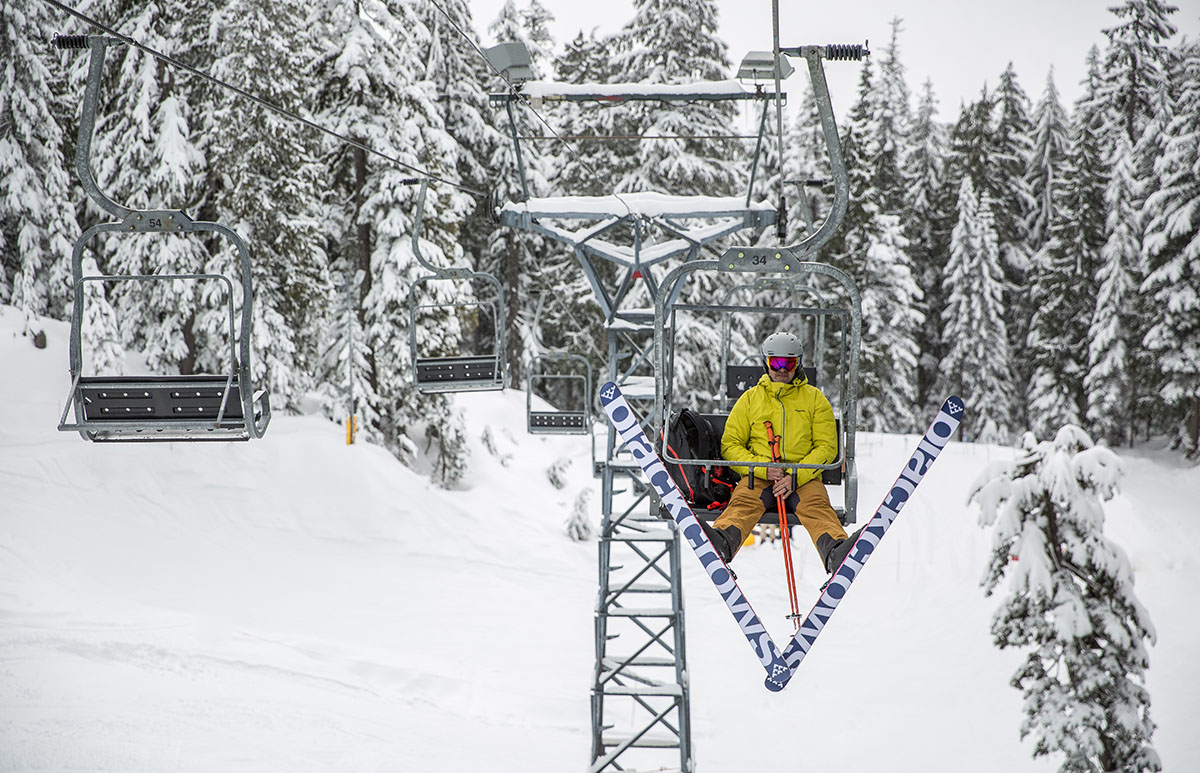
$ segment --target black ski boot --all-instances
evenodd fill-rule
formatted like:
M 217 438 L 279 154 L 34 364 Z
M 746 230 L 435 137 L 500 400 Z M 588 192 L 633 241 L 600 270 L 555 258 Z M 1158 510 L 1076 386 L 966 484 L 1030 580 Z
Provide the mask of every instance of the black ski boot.
M 827 572 L 831 574 L 841 565 L 861 533 L 864 527 L 861 527 L 847 538 L 835 540 L 831 538 L 823 543 L 824 565 Z M 823 540 L 827 535 L 822 535 Z
M 725 564 L 730 563 L 736 550 L 741 544 L 742 540 L 739 530 L 734 525 L 718 529 L 701 519 L 697 519 L 701 525 L 702 529 Z

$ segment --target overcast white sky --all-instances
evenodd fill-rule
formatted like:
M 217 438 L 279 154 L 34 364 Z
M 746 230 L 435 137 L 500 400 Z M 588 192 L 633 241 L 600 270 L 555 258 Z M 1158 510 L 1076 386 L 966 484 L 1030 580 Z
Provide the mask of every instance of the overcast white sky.
M 1116 0 L 830 0 L 780 0 L 781 40 L 782 46 L 870 41 L 873 50 L 880 53 L 889 41 L 891 18 L 901 16 L 905 26 L 899 44 L 911 87 L 916 94 L 926 79 L 932 80 L 944 121 L 956 118 L 960 102 L 977 98 L 985 82 L 992 89 L 1010 60 L 1014 64 L 1021 86 L 1035 103 L 1042 93 L 1048 69 L 1053 65 L 1060 97 L 1068 109 L 1080 93 L 1078 84 L 1085 74 L 1085 55 L 1093 42 L 1102 48 L 1107 40 L 1101 30 L 1114 25 L 1115 17 L 1107 10 Z M 735 65 L 748 50 L 770 50 L 772 43 L 771 0 L 718 0 L 720 31 Z M 614 32 L 633 16 L 633 0 L 606 0 L 601 4 L 582 0 L 540 0 L 555 17 L 554 33 L 559 47 L 581 30 L 596 28 L 601 35 Z M 836 112 L 842 116 L 854 98 L 859 67 L 852 63 L 827 63 L 826 71 Z M 1172 16 L 1177 29 L 1192 38 L 1200 34 L 1200 0 L 1173 0 L 1179 11 Z M 497 15 L 505 0 L 471 0 L 477 29 L 490 42 L 486 28 Z M 518 8 L 526 6 L 528 0 L 516 0 Z

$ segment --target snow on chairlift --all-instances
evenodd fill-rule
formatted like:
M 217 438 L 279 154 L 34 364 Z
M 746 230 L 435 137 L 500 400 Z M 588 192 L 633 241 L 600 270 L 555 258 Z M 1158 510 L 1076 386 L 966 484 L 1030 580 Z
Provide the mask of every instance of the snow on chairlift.
M 124 43 L 118 39 L 95 36 L 58 36 L 54 42 L 59 49 L 90 49 L 91 56 L 83 109 L 79 127 L 76 163 L 80 181 L 90 198 L 119 221 L 93 225 L 76 240 L 72 254 L 73 302 L 69 348 L 71 389 L 57 429 L 78 432 L 85 440 L 99 441 L 222 441 L 261 438 L 271 420 L 268 390 L 253 391 L 250 376 L 250 340 L 253 292 L 249 249 L 236 232 L 219 223 L 194 220 L 181 210 L 134 210 L 118 204 L 98 188 L 88 162 L 106 47 Z M 214 282 L 224 286 L 228 321 L 230 371 L 224 374 L 166 375 L 84 375 L 82 334 L 86 283 L 131 282 Z M 231 243 L 237 254 L 243 303 L 239 333 L 234 308 L 234 282 L 224 275 L 204 273 L 84 276 L 83 257 L 86 244 L 100 233 L 186 235 L 215 233 Z M 73 410 L 74 421 L 67 421 Z
M 414 384 L 421 393 L 493 391 L 505 388 L 504 356 L 507 333 L 502 288 L 498 280 L 489 274 L 464 268 L 441 268 L 430 263 L 421 252 L 419 237 L 429 179 L 423 179 L 412 232 L 412 249 L 418 263 L 433 273 L 417 279 L 413 284 L 409 298 L 410 317 L 409 322 L 411 354 Z M 476 318 L 476 325 L 492 319 L 492 334 L 484 353 L 463 353 L 447 355 L 423 353 L 418 342 L 418 318 L 424 311 L 433 309 Z M 461 294 L 452 300 L 423 303 L 420 299 L 422 289 L 443 281 L 466 284 L 473 288 L 473 295 L 467 299 Z

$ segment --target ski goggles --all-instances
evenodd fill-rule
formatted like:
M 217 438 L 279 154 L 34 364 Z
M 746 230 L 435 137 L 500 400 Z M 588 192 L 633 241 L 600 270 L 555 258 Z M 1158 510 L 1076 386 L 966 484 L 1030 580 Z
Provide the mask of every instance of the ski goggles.
M 787 357 L 773 356 L 768 358 L 768 365 L 770 369 L 778 371 L 791 370 L 795 369 L 799 363 L 799 357 Z

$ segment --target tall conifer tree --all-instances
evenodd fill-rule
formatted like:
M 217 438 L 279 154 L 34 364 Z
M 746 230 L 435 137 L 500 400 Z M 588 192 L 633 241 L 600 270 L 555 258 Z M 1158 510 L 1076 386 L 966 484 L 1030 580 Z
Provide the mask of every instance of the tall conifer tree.
M 1089 332 L 1088 367 L 1084 382 L 1087 404 L 1086 418 L 1094 433 L 1113 445 L 1118 444 L 1128 430 L 1134 389 L 1127 367 L 1127 351 L 1136 342 L 1130 340 L 1131 331 L 1136 330 L 1136 322 L 1132 317 L 1132 300 L 1141 261 L 1140 222 L 1132 145 L 1124 132 L 1117 132 L 1108 164 L 1111 177 L 1106 189 L 1108 212 L 1106 227 L 1108 235 L 1099 255 L 1100 260 L 1096 304 Z
M 411 244 L 418 190 L 406 183 L 413 173 L 361 153 L 331 147 L 332 175 L 343 211 L 336 216 L 344 229 L 337 239 L 338 267 L 348 277 L 363 269 L 361 325 L 368 367 L 366 397 L 373 402 L 363 424 L 404 462 L 412 465 L 422 453 L 429 456 L 435 482 L 448 487 L 460 479 L 467 465 L 465 438 L 450 399 L 444 395 L 421 395 L 413 388 L 410 336 L 410 305 L 417 280 L 429 273 L 417 263 Z M 475 168 L 461 156 L 461 146 L 445 127 L 446 115 L 469 124 L 472 111 L 455 101 L 436 103 L 428 80 L 447 64 L 443 46 L 424 23 L 431 19 L 407 4 L 378 2 L 362 9 L 345 5 L 322 17 L 333 23 L 318 61 L 323 87 L 316 100 L 323 114 L 342 132 L 410 165 L 456 181 L 461 171 Z M 473 294 L 462 282 L 434 281 L 421 284 L 415 321 L 418 350 L 424 356 L 452 355 L 462 350 L 463 327 L 454 304 L 471 302 Z M 474 207 L 473 199 L 449 186 L 435 183 L 428 188 L 420 244 L 423 255 L 436 266 L 464 264 L 463 222 Z M 470 29 L 469 16 L 455 20 Z M 452 2 L 446 6 L 451 13 L 461 9 Z
M 1200 45 L 1193 41 L 1182 49 L 1175 82 L 1180 85 L 1172 116 L 1163 133 L 1164 152 L 1155 162 L 1150 194 L 1142 211 L 1147 223 L 1144 247 L 1149 272 L 1141 291 L 1160 312 L 1143 340 L 1155 370 L 1163 375 L 1157 386 L 1159 398 L 1174 409 L 1172 424 L 1180 447 L 1192 458 L 1200 457 Z
M 102 81 L 91 161 L 99 187 L 118 203 L 136 209 L 185 209 L 195 217 L 206 202 L 207 162 L 199 140 L 201 90 L 198 82 L 156 58 L 130 45 L 110 48 Z M 231 370 L 225 287 L 210 281 L 118 282 L 107 289 L 127 344 L 144 353 L 149 370 L 158 373 Z M 204 241 L 196 237 L 165 234 L 125 235 L 113 234 L 90 243 L 102 272 L 121 275 L 152 274 L 225 273 L 209 263 L 212 257 Z M 133 3 L 113 1 L 107 10 L 120 30 L 137 30 L 140 42 L 188 61 L 202 42 L 185 32 L 189 17 L 159 2 Z M 113 216 L 89 203 L 89 219 L 111 220 Z
M 27 334 L 38 332 L 37 316 L 63 316 L 70 294 L 71 234 L 76 230 L 68 161 L 63 152 L 66 147 L 62 127 L 66 115 L 61 94 L 67 80 L 65 60 L 56 62 L 44 34 L 52 25 L 48 6 L 38 3 L 18 5 L 10 2 L 0 5 L 0 97 L 0 301 L 11 303 L 23 312 Z
M 219 174 L 214 177 L 212 206 L 250 245 L 254 261 L 254 296 L 253 365 L 256 378 L 266 377 L 283 407 L 293 403 L 315 385 L 311 377 L 330 293 L 324 239 L 320 231 L 318 139 L 274 112 L 248 105 L 240 96 L 218 91 L 211 117 L 212 154 L 220 159 Z M 305 6 L 295 0 L 282 0 L 266 5 L 250 0 L 232 0 L 217 14 L 214 75 L 293 111 L 306 104 L 306 80 L 295 66 L 293 57 L 312 59 L 307 37 L 295 33 L 305 29 Z
M 942 316 L 943 336 L 947 351 L 941 366 L 943 392 L 962 394 L 972 408 L 972 417 L 964 427 L 963 438 L 979 442 L 1008 442 L 1012 432 L 1011 414 L 1012 372 L 1002 308 L 1002 280 L 998 242 L 988 194 L 977 197 L 970 175 L 963 177 L 958 198 L 958 220 L 953 230 L 943 292 L 947 300 Z
M 1091 48 L 1085 90 L 1075 106 L 1061 192 L 1055 200 L 1055 212 L 1049 239 L 1035 259 L 1032 287 L 1034 314 L 1027 343 L 1032 369 L 1029 396 L 1030 422 L 1036 434 L 1048 435 L 1064 424 L 1082 425 L 1087 403 L 1083 383 L 1087 370 L 1088 331 L 1096 306 L 1100 252 L 1105 242 L 1105 230 L 1108 208 L 1104 198 L 1108 175 L 1102 148 L 1106 112 L 1096 93 L 1100 80 L 1098 49 Z
M 1177 9 L 1157 0 L 1129 0 L 1110 8 L 1118 23 L 1104 31 L 1110 41 L 1103 54 L 1102 76 L 1097 92 L 1107 111 L 1103 150 L 1107 157 L 1118 153 L 1120 134 L 1134 148 L 1130 174 L 1112 176 L 1107 193 L 1109 200 L 1128 199 L 1127 209 L 1141 210 L 1146 195 L 1153 190 L 1153 163 L 1164 151 L 1160 130 L 1169 124 L 1168 71 L 1171 55 L 1165 42 L 1176 32 L 1169 18 Z M 1137 417 L 1160 424 L 1165 405 L 1152 384 L 1129 375 L 1155 371 L 1151 352 L 1143 346 L 1126 346 L 1118 352 L 1109 350 L 1109 369 L 1124 372 L 1130 389 L 1127 401 L 1131 421 Z M 1124 281 L 1140 288 L 1148 271 L 1141 249 L 1141 228 L 1126 232 L 1132 222 L 1120 223 L 1110 219 L 1105 256 L 1105 273 L 1110 276 L 1119 272 L 1126 275 Z M 1152 297 L 1136 291 L 1124 299 L 1124 339 L 1140 342 L 1163 313 Z
M 717 7 L 714 0 L 634 0 L 635 16 L 618 35 L 615 77 L 622 81 L 663 85 L 727 79 L 731 68 L 726 45 L 717 35 Z M 621 191 L 655 191 L 678 195 L 735 195 L 745 183 L 739 166 L 729 162 L 739 157 L 740 149 L 732 140 L 686 139 L 663 139 L 637 142 L 617 189 Z M 679 137 L 727 134 L 736 114 L 732 102 L 628 103 L 623 133 L 639 136 Z
M 1033 202 L 1025 228 L 1030 256 L 1042 248 L 1048 238 L 1054 211 L 1054 192 L 1062 184 L 1064 162 L 1068 147 L 1069 118 L 1061 104 L 1051 68 L 1047 75 L 1044 89 L 1033 116 L 1033 138 L 1029 164 L 1025 179 Z
M 908 109 L 899 102 L 907 95 L 907 88 L 901 86 L 902 72 L 894 51 L 883 66 L 891 70 L 874 77 L 868 65 L 864 65 L 857 100 L 846 124 L 843 146 L 852 195 L 843 226 L 827 248 L 831 261 L 847 272 L 855 283 L 862 299 L 863 327 L 859 377 L 860 410 L 864 427 L 877 431 L 911 431 L 915 426 L 918 351 L 917 336 L 923 317 L 918 307 L 922 295 L 913 276 L 907 240 L 900 223 L 903 181 L 899 166 L 904 139 L 899 120 Z M 890 87 L 876 88 L 876 78 L 893 81 Z
M 917 338 L 920 356 L 917 378 L 917 405 L 933 408 L 933 402 L 943 398 L 936 393 L 939 363 L 945 353 L 941 339 L 941 317 L 945 304 L 942 282 L 949 250 L 949 238 L 953 223 L 953 193 L 947 183 L 947 129 L 936 120 L 937 103 L 931 82 L 926 80 L 915 115 L 904 170 L 908 194 L 905 198 L 902 220 L 909 243 L 908 252 L 912 256 L 914 276 L 924 298 L 920 308 L 926 317 Z

